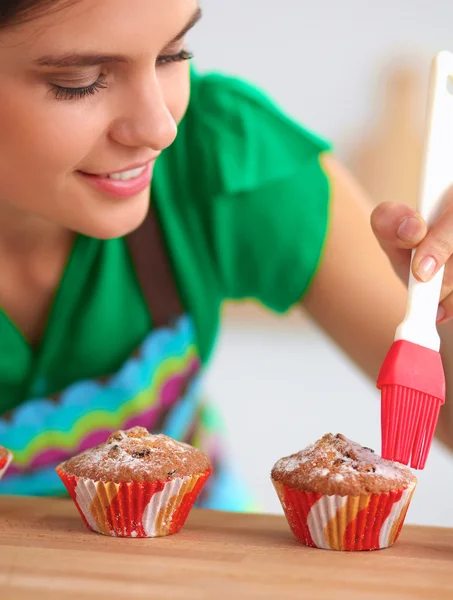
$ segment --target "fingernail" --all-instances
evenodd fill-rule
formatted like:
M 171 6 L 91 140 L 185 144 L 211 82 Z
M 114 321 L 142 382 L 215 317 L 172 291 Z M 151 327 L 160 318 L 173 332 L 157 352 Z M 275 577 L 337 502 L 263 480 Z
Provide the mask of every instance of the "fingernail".
M 418 235 L 420 228 L 420 221 L 416 217 L 410 216 L 404 218 L 401 222 L 397 230 L 397 236 L 403 241 L 408 242 L 413 240 L 418 237 Z
M 441 306 L 438 307 L 438 308 L 436 320 L 438 322 L 442 320 L 445 317 L 446 313 L 445 309 Z
M 419 277 L 423 282 L 427 282 L 433 275 L 436 268 L 436 260 L 432 257 L 425 257 L 419 264 L 416 270 L 416 272 Z

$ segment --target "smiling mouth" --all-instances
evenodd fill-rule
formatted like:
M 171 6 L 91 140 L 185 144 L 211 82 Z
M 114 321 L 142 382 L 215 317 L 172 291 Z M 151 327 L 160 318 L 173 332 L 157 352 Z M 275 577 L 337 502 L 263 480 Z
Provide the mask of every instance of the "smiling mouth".
M 149 163 L 145 165 L 140 167 L 139 167 L 118 172 L 104 175 L 94 175 L 101 178 L 117 180 L 118 181 L 127 181 L 138 177 L 145 172 L 149 165 Z
M 140 193 L 150 185 L 152 176 L 154 160 L 142 166 L 115 173 L 94 174 L 81 171 L 76 171 L 84 180 L 96 189 L 107 195 L 119 198 L 128 198 Z
M 129 165 L 121 169 L 109 171 L 100 171 L 102 172 L 78 170 L 78 172 L 88 176 L 111 179 L 121 181 L 126 181 L 138 177 L 153 165 L 160 153 L 150 158 L 146 161 L 138 162 Z

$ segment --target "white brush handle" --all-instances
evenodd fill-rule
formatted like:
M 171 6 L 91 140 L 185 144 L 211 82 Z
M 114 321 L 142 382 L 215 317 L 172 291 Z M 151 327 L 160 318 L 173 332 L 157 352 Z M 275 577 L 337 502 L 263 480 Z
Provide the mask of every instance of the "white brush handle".
M 449 52 L 440 52 L 434 59 L 431 67 L 423 161 L 417 209 L 430 227 L 436 220 L 441 210 L 446 191 L 453 182 L 453 54 Z M 440 339 L 437 331 L 436 320 L 444 269 L 443 267 L 430 282 L 422 283 L 415 279 L 411 270 L 409 278 L 407 308 L 405 318 L 396 331 L 395 340 L 406 340 L 439 351 L 440 347 Z

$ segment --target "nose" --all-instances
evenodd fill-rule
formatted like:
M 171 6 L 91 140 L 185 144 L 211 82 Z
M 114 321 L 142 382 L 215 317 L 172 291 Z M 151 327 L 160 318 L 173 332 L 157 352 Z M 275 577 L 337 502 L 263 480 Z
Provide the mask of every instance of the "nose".
M 126 94 L 122 95 L 118 111 L 121 116 L 115 119 L 110 129 L 110 138 L 123 145 L 136 148 L 145 146 L 159 152 L 172 144 L 177 134 L 177 124 L 166 103 L 164 94 L 156 76 L 152 78 L 146 78 L 145 84 L 143 79 L 133 86 L 128 86 Z

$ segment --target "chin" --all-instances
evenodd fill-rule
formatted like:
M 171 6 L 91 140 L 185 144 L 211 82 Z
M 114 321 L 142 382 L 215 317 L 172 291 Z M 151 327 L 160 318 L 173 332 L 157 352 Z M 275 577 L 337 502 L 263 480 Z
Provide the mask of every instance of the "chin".
M 65 223 L 69 228 L 86 236 L 105 240 L 123 237 L 139 227 L 144 220 L 149 209 L 151 192 L 149 185 L 139 193 L 129 198 L 112 198 L 87 187 L 85 182 L 77 178 L 77 186 L 71 195 L 73 200 L 71 204 L 72 210 L 65 215 Z
M 145 218 L 149 209 L 149 194 L 146 199 L 139 202 L 134 206 L 122 207 L 121 206 L 112 211 L 102 211 L 102 215 L 98 215 L 88 223 L 84 223 L 82 227 L 75 227 L 79 232 L 90 237 L 106 240 L 125 236 L 135 230 L 141 225 Z

